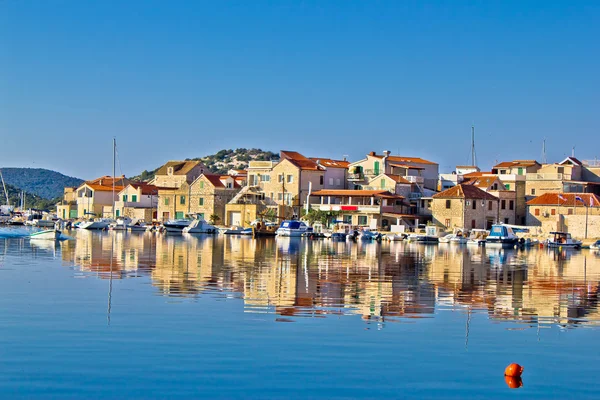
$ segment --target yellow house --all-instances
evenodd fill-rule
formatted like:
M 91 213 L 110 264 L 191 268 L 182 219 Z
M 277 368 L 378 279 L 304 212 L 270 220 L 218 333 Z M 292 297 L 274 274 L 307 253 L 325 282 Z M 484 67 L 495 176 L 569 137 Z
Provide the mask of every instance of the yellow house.
M 63 198 L 60 202 L 56 204 L 57 208 L 57 213 L 58 217 L 64 220 L 73 218 L 77 218 L 77 198 L 76 187 L 65 187 L 64 190 Z

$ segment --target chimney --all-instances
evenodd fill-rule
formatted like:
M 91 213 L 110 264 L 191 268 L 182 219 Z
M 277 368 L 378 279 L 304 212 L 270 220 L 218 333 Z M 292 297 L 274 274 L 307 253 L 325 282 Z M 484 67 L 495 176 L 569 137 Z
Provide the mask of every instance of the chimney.
M 389 157 L 391 153 L 389 150 L 385 150 L 384 149 L 383 154 L 385 157 Z
M 371 151 L 369 154 L 369 156 L 375 156 L 376 154 L 376 152 L 375 151 Z

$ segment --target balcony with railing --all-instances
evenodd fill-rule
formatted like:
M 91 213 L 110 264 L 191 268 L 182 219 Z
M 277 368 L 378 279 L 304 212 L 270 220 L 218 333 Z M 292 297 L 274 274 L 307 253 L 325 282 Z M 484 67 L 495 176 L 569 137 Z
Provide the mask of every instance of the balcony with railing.
M 342 212 L 346 211 L 351 212 L 376 213 L 379 213 L 381 210 L 381 206 L 377 205 L 365 205 L 343 204 L 312 204 L 309 206 L 313 209 L 323 211 L 338 211 Z
M 404 176 L 405 179 L 412 183 L 421 184 L 425 183 L 424 182 L 424 178 L 421 176 Z

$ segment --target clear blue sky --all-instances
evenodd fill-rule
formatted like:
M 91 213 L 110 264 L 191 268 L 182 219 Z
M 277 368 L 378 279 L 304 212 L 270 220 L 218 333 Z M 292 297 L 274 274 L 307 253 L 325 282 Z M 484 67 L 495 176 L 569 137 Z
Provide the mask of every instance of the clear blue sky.
M 468 161 L 471 123 L 475 122 L 477 155 L 482 168 L 488 168 L 497 160 L 541 157 L 542 139 L 546 136 L 549 162 L 570 154 L 572 146 L 580 160 L 600 156 L 598 133 L 600 118 L 600 1 L 324 1 L 160 1 L 0 0 L 0 166 L 45 167 L 86 179 L 112 172 L 111 139 L 116 136 L 123 173 L 131 175 L 160 165 L 167 160 L 206 155 L 223 148 L 256 147 L 274 151 L 289 149 L 311 156 L 358 159 L 373 150 L 427 158 L 439 162 L 441 172 Z

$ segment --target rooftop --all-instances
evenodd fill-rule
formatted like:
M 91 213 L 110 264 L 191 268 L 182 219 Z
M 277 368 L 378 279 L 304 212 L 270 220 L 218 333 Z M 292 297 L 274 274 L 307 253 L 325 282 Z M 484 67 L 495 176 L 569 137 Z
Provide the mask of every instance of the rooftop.
M 494 169 L 499 168 L 523 167 L 529 167 L 537 165 L 541 165 L 535 160 L 513 160 L 515 161 L 510 161 L 502 162 L 498 164 L 493 167 Z
M 348 168 L 350 162 L 343 160 L 335 160 L 327 158 L 324 158 L 310 157 L 310 159 L 318 164 L 322 165 L 326 167 L 339 168 Z
M 573 207 L 578 206 L 600 207 L 600 199 L 596 194 L 586 193 L 546 193 L 527 202 L 527 205 L 538 205 L 561 206 Z M 583 202 L 577 199 L 579 197 Z
M 446 198 L 454 198 L 473 199 L 494 200 L 498 200 L 496 197 L 471 184 L 466 183 L 462 183 L 444 191 L 434 195 L 433 197 L 434 199 L 439 198 L 443 199 Z
M 194 168 L 199 165 L 203 165 L 202 161 L 175 161 L 171 160 L 162 166 L 156 171 L 155 175 L 168 175 L 168 168 L 173 167 L 173 175 L 185 175 Z
M 280 150 L 281 160 L 286 159 L 299 168 L 303 170 L 319 170 L 321 169 L 318 164 L 314 161 L 308 158 L 297 152 L 292 151 L 288 151 Z
M 386 158 L 389 161 L 399 163 L 414 163 L 421 164 L 436 165 L 438 164 L 421 158 L 417 157 L 397 156 L 391 155 Z M 369 156 L 380 158 L 384 158 L 386 156 L 376 154 L 376 152 L 370 152 Z

